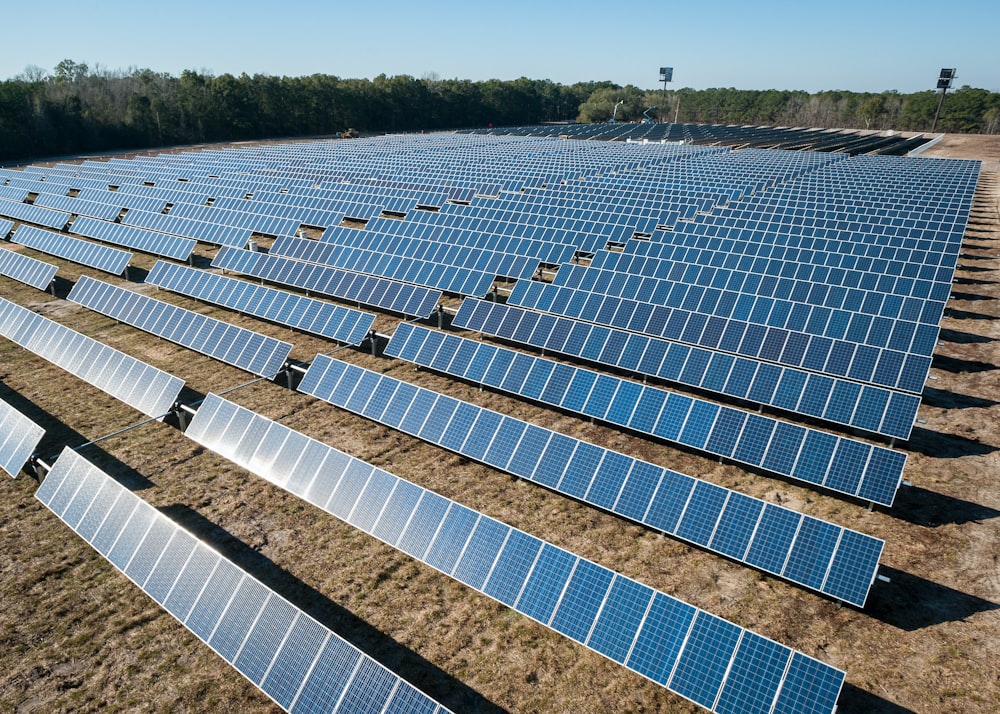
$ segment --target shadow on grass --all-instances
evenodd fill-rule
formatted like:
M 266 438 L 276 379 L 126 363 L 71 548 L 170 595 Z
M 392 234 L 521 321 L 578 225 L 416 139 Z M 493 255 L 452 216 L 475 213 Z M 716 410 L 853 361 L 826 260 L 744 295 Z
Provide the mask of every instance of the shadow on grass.
M 956 309 L 949 307 L 945 307 L 945 316 L 954 319 L 963 320 L 967 319 L 972 320 L 986 320 L 990 321 L 1000 319 L 1000 318 L 988 314 Z
M 931 387 L 925 387 L 921 401 L 930 406 L 946 409 L 986 408 L 998 405 L 1000 401 L 938 389 Z
M 991 285 L 996 284 L 996 281 L 978 279 L 962 277 L 957 277 L 953 280 L 953 284 L 958 285 Z
M 889 583 L 877 582 L 871 591 L 865 609 L 866 613 L 885 624 L 910 632 L 948 622 L 963 621 L 975 614 L 1000 609 L 1000 604 L 989 601 L 887 566 L 880 566 L 880 573 L 891 579 Z
M 857 687 L 849 683 L 845 683 L 837 703 L 837 714 L 915 714 L 913 710 L 903 707 Z
M 973 293 L 952 291 L 951 298 L 955 300 L 966 301 L 986 301 L 996 299 L 992 296 L 984 295 Z
M 907 445 L 908 450 L 939 458 L 958 458 L 966 456 L 984 455 L 996 452 L 999 447 L 962 436 L 934 431 L 919 427 L 914 427 Z
M 59 456 L 65 446 L 77 447 L 88 442 L 88 438 L 73 429 L 46 410 L 31 401 L 0 381 L 0 398 L 21 413 L 43 428 L 45 432 L 36 451 L 42 461 L 51 466 Z M 149 480 L 95 445 L 80 452 L 104 468 L 105 463 L 114 467 L 116 474 L 122 474 L 120 481 L 132 490 L 142 490 L 154 485 Z M 34 473 L 29 470 L 29 474 L 34 478 Z
M 990 267 L 975 265 L 961 265 L 956 269 L 966 272 L 993 272 L 996 270 Z M 960 282 L 957 278 L 954 282 Z
M 931 367 L 957 374 L 982 372 L 997 369 L 997 366 L 991 363 L 982 361 L 967 360 L 936 354 L 934 354 Z
M 995 341 L 996 338 L 950 329 L 941 329 L 939 333 L 939 338 L 944 341 L 959 344 L 987 343 Z
M 225 557 L 318 621 L 453 711 L 470 711 L 499 714 L 505 711 L 459 680 L 448 674 L 416 653 L 399 644 L 357 616 L 337 604 L 225 530 L 186 505 L 176 504 L 158 509 L 165 515 L 216 549 Z
M 980 522 L 1000 517 L 1000 510 L 931 491 L 917 486 L 899 488 L 890 515 L 914 524 L 927 527 L 937 527 L 948 524 L 955 525 Z

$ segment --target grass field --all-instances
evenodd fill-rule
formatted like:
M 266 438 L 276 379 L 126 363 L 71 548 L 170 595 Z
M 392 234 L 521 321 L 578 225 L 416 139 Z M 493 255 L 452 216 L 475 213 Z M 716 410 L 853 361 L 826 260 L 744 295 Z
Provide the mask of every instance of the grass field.
M 865 611 L 840 606 L 813 593 L 595 510 L 263 380 L 231 392 L 227 398 L 439 493 L 847 671 L 839 712 L 1000 712 L 1000 345 L 1000 137 L 948 137 L 927 154 L 986 159 L 941 339 L 914 435 L 903 447 L 911 456 L 894 509 L 874 509 L 820 493 L 430 373 L 360 350 L 344 349 L 336 356 L 885 539 L 882 571 L 892 582 L 875 584 Z M 693 712 L 702 710 L 646 680 L 357 531 L 194 444 L 171 426 L 154 421 L 87 447 L 81 453 L 326 625 L 457 712 Z M 0 483 L 0 712 L 271 712 L 275 706 L 32 498 L 37 484 L 25 475 Z M 40 450 L 46 458 L 142 421 L 140 413 L 0 338 L 0 397 L 48 430 Z M 251 382 L 252 376 L 2 277 L 0 295 L 187 380 L 186 400 Z M 154 259 L 137 254 L 129 287 L 294 343 L 292 358 L 307 361 L 335 344 L 140 285 Z M 59 296 L 78 275 L 108 276 L 25 250 L 60 267 Z M 375 327 L 391 333 L 397 319 L 382 315 Z M 199 247 L 199 264 L 215 251 Z

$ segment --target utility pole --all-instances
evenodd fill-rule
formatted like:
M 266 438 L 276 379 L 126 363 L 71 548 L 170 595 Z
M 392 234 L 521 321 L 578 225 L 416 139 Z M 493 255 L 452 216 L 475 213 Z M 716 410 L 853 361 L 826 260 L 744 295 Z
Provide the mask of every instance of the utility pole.
M 931 132 L 935 131 L 941 111 L 946 92 L 952 86 L 952 82 L 955 77 L 956 68 L 942 68 L 937 83 L 937 88 L 941 90 L 941 93 L 932 125 Z

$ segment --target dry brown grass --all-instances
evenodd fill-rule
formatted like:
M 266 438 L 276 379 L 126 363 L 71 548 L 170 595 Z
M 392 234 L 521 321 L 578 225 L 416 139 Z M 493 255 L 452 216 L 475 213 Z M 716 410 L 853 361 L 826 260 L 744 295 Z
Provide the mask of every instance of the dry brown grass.
M 920 417 L 926 421 L 906 446 L 911 454 L 906 476 L 915 488 L 902 490 L 892 511 L 875 510 L 689 453 L 358 351 L 348 350 L 337 356 L 547 426 L 886 539 L 883 563 L 893 583 L 876 583 L 865 612 L 841 607 L 812 593 L 610 516 L 264 381 L 228 395 L 232 400 L 480 511 L 848 671 L 840 712 L 976 712 L 1000 710 L 1000 498 L 997 494 L 1000 401 L 997 254 L 1000 247 L 1000 178 L 993 153 L 985 169 L 945 329 Z M 648 681 L 416 562 L 202 449 L 167 425 L 153 423 L 88 448 L 84 454 L 315 617 L 457 711 L 570 712 L 686 712 L 700 710 Z M 276 707 L 32 499 L 35 483 L 25 477 L 4 481 L 0 510 L 0 712 L 271 712 Z M 48 429 L 41 451 L 48 456 L 141 420 L 135 411 L 6 341 L 0 340 L 0 396 Z M 194 392 L 220 391 L 250 381 L 249 375 L 0 277 L 0 294 L 183 378 Z M 155 296 L 293 342 L 293 358 L 307 361 L 333 344 L 154 289 Z M 91 271 L 47 257 L 67 280 Z M 390 332 L 396 320 L 382 316 L 378 328 Z

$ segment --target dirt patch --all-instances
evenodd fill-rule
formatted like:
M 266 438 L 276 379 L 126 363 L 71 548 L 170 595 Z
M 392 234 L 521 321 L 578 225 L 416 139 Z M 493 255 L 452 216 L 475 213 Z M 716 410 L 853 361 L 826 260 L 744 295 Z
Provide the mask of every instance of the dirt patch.
M 886 539 L 883 567 L 892 583 L 876 583 L 865 611 L 842 607 L 810 592 L 662 536 L 265 381 L 228 394 L 230 399 L 480 511 L 848 671 L 839 712 L 979 712 L 1000 710 L 1000 455 L 1000 172 L 1000 137 L 948 137 L 927 156 L 982 153 L 987 160 L 934 365 L 915 434 L 903 447 L 910 455 L 903 488 L 892 511 L 865 507 L 658 443 L 353 349 L 342 350 L 338 357 Z M 148 500 L 328 626 L 457 711 L 565 712 L 701 712 L 663 689 L 366 536 L 206 451 L 166 425 L 152 422 L 82 452 Z M 277 708 L 33 500 L 35 484 L 25 477 L 0 480 L 0 712 L 273 712 Z M 0 339 L 0 397 L 48 429 L 40 452 L 53 458 L 65 444 L 79 445 L 140 421 L 141 415 L 20 348 Z M 185 379 L 193 392 L 221 391 L 252 382 L 252 376 L 0 277 L 0 294 Z M 293 342 L 293 358 L 306 361 L 336 344 L 154 289 L 155 297 Z M 82 274 L 116 282 L 107 276 L 40 254 L 60 266 L 60 277 L 69 282 Z M 399 318 L 380 314 L 377 329 L 391 333 Z M 133 281 L 155 261 L 137 254 Z

